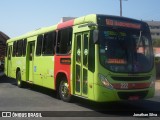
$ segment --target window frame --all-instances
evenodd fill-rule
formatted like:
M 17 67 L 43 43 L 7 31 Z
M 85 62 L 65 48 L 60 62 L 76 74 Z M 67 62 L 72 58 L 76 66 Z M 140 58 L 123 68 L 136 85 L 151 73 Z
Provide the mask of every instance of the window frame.
M 57 30 L 56 46 L 56 52 L 55 50 L 56 54 L 57 55 L 67 55 L 71 54 L 72 46 L 73 31 L 73 27 L 68 27 L 61 29 Z M 63 34 L 62 32 L 66 30 L 67 30 L 67 38 L 68 37 L 66 41 L 65 39 L 66 43 L 66 46 L 67 46 L 66 51 L 67 52 L 63 53 L 59 50 L 61 45 L 60 46 L 61 42 L 62 39 L 64 39 L 60 37 L 64 35 L 60 35 Z M 69 42 L 70 46 L 67 45 L 68 44 Z M 65 35 L 66 33 L 66 32 L 64 33 Z M 70 48 L 70 49 L 67 48 L 71 47 Z M 64 44 L 64 41 L 63 42 Z
M 53 31 L 45 33 L 44 32 L 42 42 L 41 55 L 44 56 L 53 56 L 55 53 L 55 47 L 56 43 L 57 33 L 56 31 Z M 54 45 L 49 47 L 53 47 L 48 51 L 50 51 L 51 49 L 52 53 L 47 53 L 46 50 L 47 47 L 45 46 L 50 45 L 50 43 L 49 38 L 46 37 L 51 37 L 52 41 L 52 45 Z M 49 41 L 49 43 L 46 42 Z

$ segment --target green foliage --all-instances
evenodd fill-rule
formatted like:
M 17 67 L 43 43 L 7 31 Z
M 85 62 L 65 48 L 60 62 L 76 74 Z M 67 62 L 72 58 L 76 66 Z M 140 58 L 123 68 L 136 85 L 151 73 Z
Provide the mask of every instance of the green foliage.
M 160 57 L 155 57 L 155 63 L 160 63 Z
M 160 39 L 153 39 L 153 43 L 152 41 L 153 44 L 153 47 L 160 47 Z

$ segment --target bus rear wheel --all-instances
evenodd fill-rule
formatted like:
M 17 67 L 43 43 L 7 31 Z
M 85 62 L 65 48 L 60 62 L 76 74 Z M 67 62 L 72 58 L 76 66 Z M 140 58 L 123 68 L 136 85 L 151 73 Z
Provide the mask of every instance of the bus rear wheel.
M 67 80 L 63 80 L 60 82 L 59 89 L 59 95 L 62 101 L 63 100 L 65 102 L 71 102 L 71 95 L 69 91 L 68 84 Z
M 17 86 L 21 88 L 23 87 L 23 83 L 21 79 L 21 72 L 19 70 L 16 75 Z

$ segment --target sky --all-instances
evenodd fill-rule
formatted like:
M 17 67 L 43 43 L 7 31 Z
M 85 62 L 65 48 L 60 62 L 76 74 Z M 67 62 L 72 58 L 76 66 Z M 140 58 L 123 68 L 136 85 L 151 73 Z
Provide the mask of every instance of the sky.
M 45 27 L 57 24 L 61 19 L 63 17 L 80 17 L 86 15 L 95 13 L 96 14 L 101 14 L 114 15 L 119 16 L 120 12 L 120 0 L 0 0 L 0 30 L 12 38 L 26 33 L 42 27 Z M 160 0 L 122 0 L 123 12 L 123 16 L 125 17 L 134 18 L 140 20 L 149 20 L 160 21 Z

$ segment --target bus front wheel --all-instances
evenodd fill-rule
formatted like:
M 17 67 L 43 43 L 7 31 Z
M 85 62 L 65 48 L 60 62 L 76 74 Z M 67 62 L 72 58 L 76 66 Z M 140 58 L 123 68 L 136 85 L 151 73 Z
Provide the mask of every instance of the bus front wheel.
M 67 80 L 63 80 L 60 82 L 59 89 L 59 95 L 62 101 L 63 100 L 65 102 L 70 102 L 71 100 L 71 95 L 69 91 L 68 84 Z

